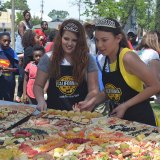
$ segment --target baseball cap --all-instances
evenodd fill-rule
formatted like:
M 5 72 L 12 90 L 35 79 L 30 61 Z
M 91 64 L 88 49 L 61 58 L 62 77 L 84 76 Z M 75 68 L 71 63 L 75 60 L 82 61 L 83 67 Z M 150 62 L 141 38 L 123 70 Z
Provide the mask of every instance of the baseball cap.
M 84 22 L 83 26 L 85 27 L 90 26 L 95 26 L 95 24 L 93 20 L 89 20 L 89 21 Z

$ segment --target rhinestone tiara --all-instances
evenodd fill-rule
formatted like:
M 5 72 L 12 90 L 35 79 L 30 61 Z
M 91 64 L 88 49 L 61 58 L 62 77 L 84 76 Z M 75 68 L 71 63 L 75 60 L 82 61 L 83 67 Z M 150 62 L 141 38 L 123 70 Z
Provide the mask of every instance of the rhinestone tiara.
M 114 21 L 113 21 L 109 19 L 100 19 L 102 20 L 98 20 L 95 25 L 96 27 L 101 26 L 111 28 L 117 28 Z
M 66 30 L 74 32 L 78 32 L 78 26 L 73 23 L 69 23 L 65 26 L 64 27 L 63 29 Z

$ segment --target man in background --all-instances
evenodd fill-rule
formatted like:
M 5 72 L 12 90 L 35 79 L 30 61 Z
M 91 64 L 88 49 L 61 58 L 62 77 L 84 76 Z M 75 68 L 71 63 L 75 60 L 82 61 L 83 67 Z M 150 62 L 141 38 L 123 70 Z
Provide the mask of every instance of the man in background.
M 23 77 L 24 73 L 23 62 L 24 52 L 24 48 L 22 44 L 22 39 L 24 34 L 26 30 L 32 29 L 32 25 L 30 21 L 31 17 L 31 15 L 29 11 L 27 10 L 26 9 L 23 13 L 23 18 L 24 18 L 18 25 L 18 34 L 16 38 L 15 47 L 15 51 L 16 51 L 19 58 L 19 69 L 18 86 L 17 95 L 15 101 L 19 103 L 20 101 L 21 103 L 21 97 L 23 93 L 23 81 L 24 75 Z
M 138 43 L 137 38 L 137 34 L 135 30 L 131 29 L 129 29 L 127 33 L 127 37 L 130 44 L 131 43 L 130 49 L 134 49 L 133 50 L 137 47 Z
M 35 31 L 39 36 L 40 41 L 40 45 L 44 47 L 46 44 L 47 40 L 47 36 L 45 32 L 45 30 L 48 30 L 48 25 L 47 21 L 42 21 L 41 24 L 41 28 L 39 29 L 35 29 Z
M 84 25 L 85 30 L 86 34 L 87 42 L 89 49 L 89 53 L 95 55 L 96 55 L 96 48 L 95 39 L 94 35 L 95 27 L 94 23 L 90 22 L 85 22 Z

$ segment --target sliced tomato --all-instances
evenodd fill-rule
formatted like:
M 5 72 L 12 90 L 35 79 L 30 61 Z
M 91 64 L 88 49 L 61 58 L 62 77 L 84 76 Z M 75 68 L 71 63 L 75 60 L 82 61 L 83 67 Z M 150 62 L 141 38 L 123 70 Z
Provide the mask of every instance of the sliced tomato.
M 120 132 L 116 132 L 114 135 L 118 137 L 120 137 L 124 136 L 124 134 Z
M 22 152 L 26 153 L 29 158 L 31 158 L 37 154 L 38 154 L 38 151 L 31 148 L 29 145 L 22 143 L 19 147 L 19 148 Z
M 93 153 L 93 149 L 92 148 L 88 148 L 87 150 L 86 148 L 84 152 L 88 155 L 92 155 Z
M 32 134 L 30 132 L 23 130 L 19 130 L 21 131 L 17 131 L 15 134 L 16 139 L 17 138 L 21 138 L 30 137 Z

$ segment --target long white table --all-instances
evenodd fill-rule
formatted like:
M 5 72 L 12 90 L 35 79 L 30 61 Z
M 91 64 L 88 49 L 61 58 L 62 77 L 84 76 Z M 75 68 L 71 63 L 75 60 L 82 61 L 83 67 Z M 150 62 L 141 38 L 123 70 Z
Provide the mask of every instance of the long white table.
M 22 104 L 24 103 L 19 103 L 8 101 L 6 101 L 0 100 L 0 106 L 3 105 L 17 105 L 17 106 Z M 41 112 L 39 110 L 38 112 L 37 108 L 36 110 L 33 114 L 33 115 L 37 115 Z M 24 104 L 25 105 L 30 106 L 36 108 L 36 107 L 36 105 Z

